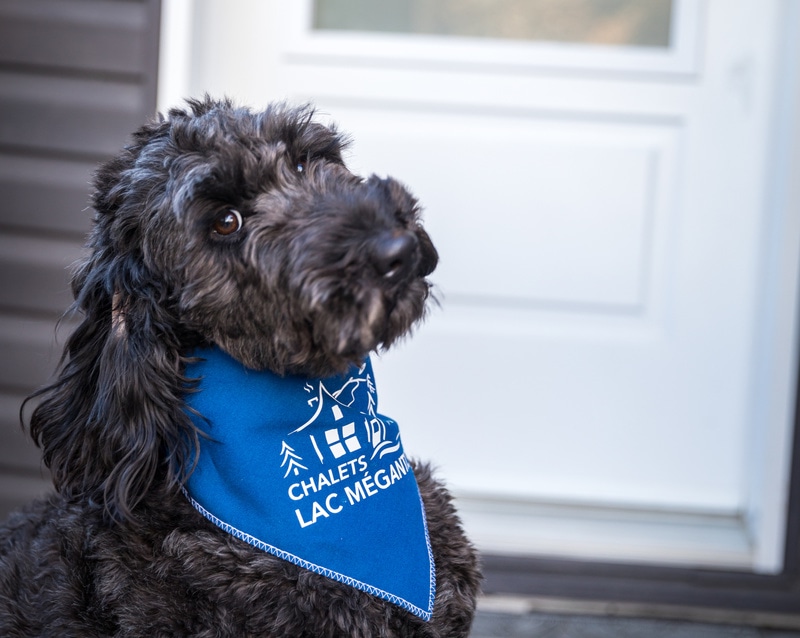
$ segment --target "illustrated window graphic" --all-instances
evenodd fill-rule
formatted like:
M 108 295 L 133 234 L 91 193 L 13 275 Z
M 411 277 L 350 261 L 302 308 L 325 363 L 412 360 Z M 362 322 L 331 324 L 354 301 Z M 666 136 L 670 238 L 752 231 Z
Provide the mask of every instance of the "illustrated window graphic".
M 337 459 L 345 455 L 347 451 L 354 452 L 362 448 L 355 432 L 355 422 L 344 426 L 340 429 L 336 428 L 325 431 L 326 440 L 330 448 L 333 455 Z

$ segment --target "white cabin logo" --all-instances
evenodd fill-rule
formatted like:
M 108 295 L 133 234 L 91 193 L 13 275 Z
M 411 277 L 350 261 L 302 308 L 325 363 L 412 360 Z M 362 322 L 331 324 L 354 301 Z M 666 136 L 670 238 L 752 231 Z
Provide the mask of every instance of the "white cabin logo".
M 309 527 L 390 488 L 407 474 L 410 466 L 403 453 L 397 424 L 377 413 L 377 396 L 370 369 L 365 365 L 332 391 L 325 383 L 332 384 L 331 380 L 306 383 L 303 389 L 311 396 L 305 403 L 314 411 L 305 422 L 287 434 L 279 453 L 283 478 L 290 480 L 286 494 L 294 503 L 296 519 L 301 528 Z

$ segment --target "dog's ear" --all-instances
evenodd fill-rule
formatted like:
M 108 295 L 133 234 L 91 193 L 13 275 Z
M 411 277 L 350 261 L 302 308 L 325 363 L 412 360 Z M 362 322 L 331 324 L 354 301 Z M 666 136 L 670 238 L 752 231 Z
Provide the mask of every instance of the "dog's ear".
M 32 396 L 41 400 L 30 416 L 30 433 L 43 450 L 43 456 L 58 490 L 68 498 L 79 497 L 102 505 L 115 520 L 135 520 L 134 507 L 155 489 L 174 490 L 188 469 L 196 446 L 196 434 L 184 410 L 183 397 L 188 385 L 182 374 L 181 342 L 168 285 L 148 271 L 143 252 L 144 207 L 157 205 L 158 184 L 153 176 L 145 180 L 140 172 L 146 169 L 143 153 L 157 154 L 150 146 L 166 135 L 167 122 L 156 122 L 140 130 L 123 153 L 99 169 L 95 179 L 95 224 L 89 243 L 90 253 L 73 275 L 73 290 L 76 301 L 72 309 L 82 314 L 82 320 L 67 341 L 56 381 Z M 149 192 L 141 192 L 144 183 Z

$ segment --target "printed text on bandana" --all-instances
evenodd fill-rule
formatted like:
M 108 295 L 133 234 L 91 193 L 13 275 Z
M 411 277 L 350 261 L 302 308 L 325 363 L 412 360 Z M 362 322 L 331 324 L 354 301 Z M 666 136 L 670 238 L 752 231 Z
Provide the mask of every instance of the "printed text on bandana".
M 301 505 L 295 512 L 300 528 L 315 524 L 319 520 L 342 512 L 344 507 L 356 505 L 366 498 L 372 497 L 389 488 L 409 472 L 410 466 L 404 455 L 399 456 L 388 468 L 380 468 L 373 472 L 368 469 L 365 454 L 356 459 L 340 464 L 335 468 L 311 477 L 290 484 L 287 491 L 289 498 Z
M 289 433 L 281 443 L 279 454 L 286 486 L 286 495 L 293 503 L 299 528 L 307 528 L 389 490 L 410 472 L 410 465 L 402 450 L 398 435 L 392 437 L 388 435 L 393 429 L 375 411 L 375 390 L 370 374 L 360 375 L 349 378 L 341 387 L 331 391 L 320 381 L 316 386 L 306 384 L 310 417 L 304 424 Z

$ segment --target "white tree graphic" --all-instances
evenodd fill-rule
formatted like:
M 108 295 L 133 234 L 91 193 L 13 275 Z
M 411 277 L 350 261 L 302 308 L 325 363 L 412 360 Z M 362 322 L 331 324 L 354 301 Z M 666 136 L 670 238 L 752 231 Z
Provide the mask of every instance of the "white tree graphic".
M 288 477 L 290 472 L 297 476 L 301 470 L 308 470 L 308 468 L 299 462 L 303 460 L 302 457 L 295 453 L 295 450 L 288 445 L 285 441 L 282 441 L 282 447 L 280 453 L 283 459 L 280 467 L 286 467 L 284 478 Z

